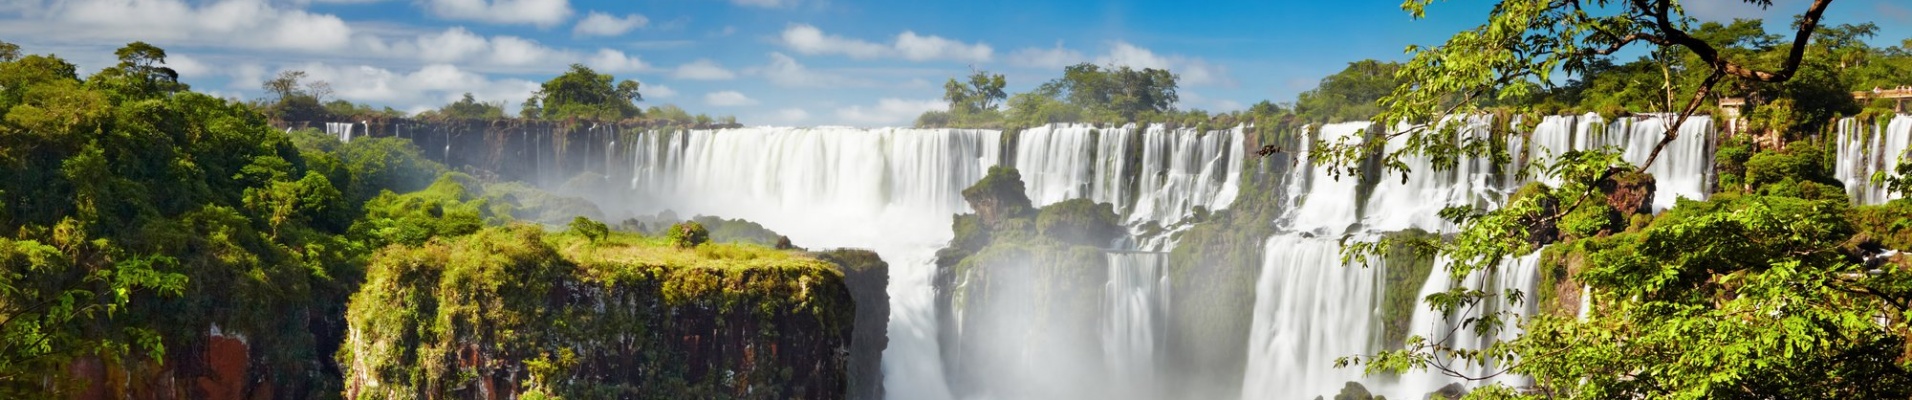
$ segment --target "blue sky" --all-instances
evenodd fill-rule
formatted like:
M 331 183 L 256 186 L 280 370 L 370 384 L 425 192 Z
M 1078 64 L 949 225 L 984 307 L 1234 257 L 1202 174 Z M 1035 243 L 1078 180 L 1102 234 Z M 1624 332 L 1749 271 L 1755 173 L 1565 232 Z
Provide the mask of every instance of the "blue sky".
M 259 82 L 281 70 L 299 69 L 331 84 L 339 98 L 411 111 L 437 107 L 469 91 L 486 101 L 506 101 L 512 111 L 540 83 L 576 62 L 645 84 L 646 105 L 673 103 L 695 112 L 735 116 L 752 125 L 906 125 L 923 110 L 942 108 L 940 83 L 973 67 L 1006 74 L 1013 93 L 1058 76 L 1063 65 L 1085 62 L 1171 69 L 1182 77 L 1182 107 L 1226 111 L 1264 100 L 1286 102 L 1351 61 L 1368 58 L 1400 60 L 1407 44 L 1433 44 L 1484 19 L 1491 1 L 1438 2 L 1426 20 L 1413 20 L 1398 8 L 1400 0 L 1171 2 L 1167 1 L 1056 1 L 638 0 L 0 0 L 0 40 L 21 44 L 29 53 L 56 53 L 90 72 L 112 64 L 112 50 L 135 39 L 167 48 L 173 65 L 198 90 L 236 98 L 260 98 Z M 1831 23 L 1876 22 L 1885 29 L 1875 42 L 1892 45 L 1911 35 L 1912 4 L 1897 0 L 1843 0 L 1833 4 L 1828 18 Z M 1777 28 L 1803 8 L 1805 0 L 1778 0 L 1771 11 L 1744 6 L 1737 0 L 1692 0 L 1685 6 L 1700 19 L 1775 18 Z

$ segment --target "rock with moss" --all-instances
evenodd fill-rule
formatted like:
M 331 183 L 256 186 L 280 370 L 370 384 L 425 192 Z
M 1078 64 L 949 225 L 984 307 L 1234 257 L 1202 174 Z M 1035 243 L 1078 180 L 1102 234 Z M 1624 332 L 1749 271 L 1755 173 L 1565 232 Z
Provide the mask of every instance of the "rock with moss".
M 703 225 L 694 221 L 687 221 L 670 226 L 668 233 L 668 237 L 673 245 L 680 248 L 693 248 L 699 245 L 709 242 L 709 233 Z
M 943 327 L 938 332 L 947 377 L 959 398 L 989 394 L 1041 396 L 1042 392 L 1027 392 L 1043 385 L 1031 370 L 1066 368 L 1068 360 L 1087 354 L 1100 354 L 1097 326 L 1108 266 L 1104 248 L 1123 233 L 1111 205 L 1075 199 L 1032 210 L 1017 171 L 998 166 L 983 180 L 963 192 L 976 214 L 957 215 L 951 223 L 956 235 L 949 247 L 939 251 L 934 281 L 937 318 Z M 1016 352 L 1043 360 L 1034 365 L 999 356 L 1004 352 Z
M 533 225 L 486 228 L 470 236 L 434 239 L 420 246 L 393 246 L 372 257 L 363 289 L 353 297 L 347 312 L 350 332 L 336 359 L 347 369 L 347 398 L 486 398 L 536 395 L 569 398 L 844 398 L 848 392 L 848 370 L 855 306 L 842 267 L 812 256 L 751 245 L 708 245 L 681 249 L 664 239 L 615 233 L 595 244 L 580 234 L 547 235 Z
M 890 315 L 888 291 L 889 277 L 889 267 L 875 252 L 866 250 L 840 249 L 815 254 L 816 258 L 838 265 L 843 271 L 851 296 L 856 303 L 855 322 L 849 358 L 849 399 L 879 400 L 885 398 L 881 357 L 888 343 L 887 330 Z
M 1025 191 L 1023 182 L 1018 171 L 1012 167 L 993 166 L 982 180 L 962 191 L 963 196 L 985 225 L 994 227 L 1010 219 L 1026 217 L 1034 208 Z

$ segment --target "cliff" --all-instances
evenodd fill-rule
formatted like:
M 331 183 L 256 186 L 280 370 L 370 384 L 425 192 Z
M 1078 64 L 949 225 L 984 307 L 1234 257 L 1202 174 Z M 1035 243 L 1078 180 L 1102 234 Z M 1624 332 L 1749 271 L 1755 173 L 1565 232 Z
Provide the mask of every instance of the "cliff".
M 843 269 L 813 256 L 751 245 L 705 244 L 689 249 L 671 247 L 661 239 L 617 234 L 594 242 L 577 234 L 546 235 L 537 226 L 489 228 L 459 239 L 439 239 L 417 247 L 394 246 L 381 251 L 371 260 L 364 289 L 354 296 L 346 316 L 351 328 L 337 359 L 345 368 L 347 398 L 405 397 L 487 399 L 546 396 L 573 398 L 843 398 L 848 395 L 857 309 Z

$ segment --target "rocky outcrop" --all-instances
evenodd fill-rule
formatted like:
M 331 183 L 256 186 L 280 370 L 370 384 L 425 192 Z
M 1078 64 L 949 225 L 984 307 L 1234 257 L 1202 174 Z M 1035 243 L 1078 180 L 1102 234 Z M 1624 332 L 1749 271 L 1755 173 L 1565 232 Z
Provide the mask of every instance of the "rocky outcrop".
M 872 251 L 844 249 L 818 253 L 817 258 L 838 265 L 844 272 L 844 279 L 857 306 L 855 316 L 849 360 L 849 373 L 850 390 L 848 398 L 854 400 L 879 400 L 885 398 L 881 365 L 881 356 L 888 344 L 887 329 L 890 316 L 888 291 L 889 279 L 889 266 Z
M 347 367 L 345 396 L 498 399 L 544 394 L 575 398 L 709 398 L 836 399 L 848 397 L 855 305 L 842 268 L 809 256 L 757 246 L 706 244 L 696 249 L 679 249 L 616 236 L 597 242 L 566 236 L 547 241 L 539 227 L 488 228 L 463 239 L 439 240 L 415 248 L 393 247 L 377 253 L 367 270 L 367 281 L 348 309 L 349 335 L 337 357 Z

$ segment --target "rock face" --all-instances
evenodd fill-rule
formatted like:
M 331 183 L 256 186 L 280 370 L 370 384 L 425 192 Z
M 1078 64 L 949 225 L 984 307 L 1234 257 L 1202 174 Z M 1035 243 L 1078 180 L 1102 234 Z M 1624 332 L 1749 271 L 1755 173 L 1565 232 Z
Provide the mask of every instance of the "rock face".
M 1018 171 L 1008 167 L 996 166 L 991 168 L 987 176 L 962 192 L 965 199 L 980 217 L 983 224 L 988 227 L 998 227 L 1011 219 L 1024 216 L 1034 208 L 1024 189 L 1024 183 Z
M 543 394 L 574 398 L 711 398 L 840 399 L 848 396 L 855 304 L 844 274 L 836 265 L 807 256 L 757 247 L 707 244 L 695 250 L 612 243 L 557 242 L 562 254 L 546 242 L 539 227 L 490 228 L 464 238 L 436 241 L 417 248 L 387 248 L 373 258 L 364 287 L 350 304 L 348 337 L 337 357 L 347 368 L 345 397 L 503 399 Z
M 1598 183 L 1598 189 L 1607 197 L 1607 204 L 1622 215 L 1629 215 L 1641 213 L 1651 214 L 1655 194 L 1656 182 L 1655 178 L 1649 174 L 1638 172 L 1619 172 L 1609 178 Z
M 888 344 L 887 327 L 890 316 L 888 295 L 889 269 L 887 264 L 872 251 L 843 249 L 816 254 L 818 258 L 838 265 L 844 272 L 844 280 L 856 305 L 853 335 L 849 359 L 849 378 L 850 390 L 848 398 L 854 400 L 879 400 L 885 398 L 881 365 L 881 356 Z

